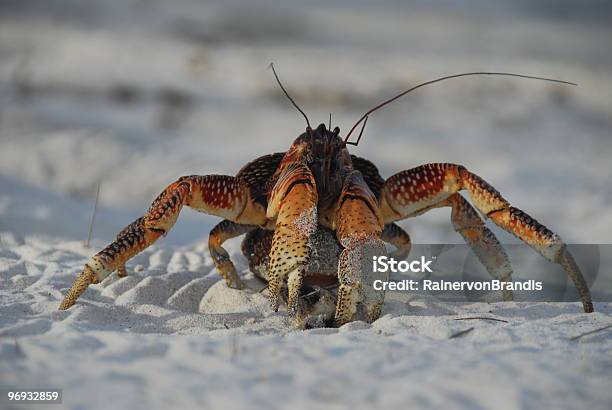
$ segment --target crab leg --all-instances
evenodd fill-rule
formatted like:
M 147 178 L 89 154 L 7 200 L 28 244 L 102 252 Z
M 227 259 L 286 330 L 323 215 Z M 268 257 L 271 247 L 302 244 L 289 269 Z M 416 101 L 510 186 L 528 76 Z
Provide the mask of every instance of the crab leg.
M 266 221 L 264 208 L 250 199 L 249 191 L 243 179 L 230 176 L 216 175 L 207 176 L 186 176 L 169 185 L 154 201 L 144 216 L 138 219 L 121 231 L 114 241 L 88 261 L 61 303 L 59 309 L 64 310 L 72 306 L 90 284 L 99 282 L 116 270 L 125 276 L 125 262 L 149 246 L 171 229 L 184 205 L 209 214 L 216 215 L 244 224 L 262 224 Z
M 472 205 L 462 196 L 458 192 L 451 195 L 447 198 L 432 205 L 416 212 L 413 216 L 420 215 L 434 208 L 447 207 L 452 207 L 451 218 L 454 229 L 462 236 L 464 240 L 471 248 L 481 263 L 492 277 L 501 281 L 508 282 L 512 280 L 512 267 L 506 252 L 493 232 L 489 230 Z M 502 296 L 504 301 L 509 301 L 513 300 L 513 292 L 509 290 L 502 290 Z
M 256 225 L 248 225 L 235 223 L 229 220 L 223 220 L 210 231 L 209 238 L 209 250 L 214 263 L 217 269 L 228 285 L 233 288 L 242 289 L 244 285 L 239 277 L 228 253 L 222 246 L 223 242 L 249 232 L 256 228 Z
M 459 194 L 455 193 L 438 205 L 452 207 L 451 218 L 455 230 L 462 236 L 465 241 L 472 249 L 479 260 L 493 278 L 497 279 L 504 282 L 511 282 L 513 270 L 507 254 L 497 238 L 492 231 L 487 228 L 484 222 L 480 217 L 477 212 L 465 198 Z M 513 300 L 513 292 L 510 290 L 502 290 L 502 296 L 504 301 L 509 301 Z
M 270 266 L 268 287 L 271 309 L 278 311 L 279 299 L 285 278 L 287 278 L 288 294 L 287 304 L 289 313 L 298 319 L 302 314 L 299 297 L 308 261 L 309 247 L 309 240 L 316 230 L 318 221 L 317 216 L 317 191 L 314 178 L 307 166 L 297 163 L 292 163 L 283 170 L 271 193 L 267 213 L 268 218 L 272 219 L 276 218 L 276 226 L 272 241 L 270 256 Z
M 403 258 L 407 257 L 410 252 L 412 245 L 410 237 L 408 233 L 398 225 L 394 223 L 385 224 L 381 237 L 384 242 L 389 243 L 395 246 L 396 250 L 391 253 L 390 255 L 395 258 Z
M 468 171 L 465 167 L 453 164 L 440 163 L 438 164 L 428 164 L 397 173 L 385 182 L 381 199 L 381 212 L 386 223 L 417 215 L 441 203 L 460 190 L 467 190 L 474 205 L 480 212 L 503 229 L 514 235 L 529 245 L 548 260 L 560 264 L 574 283 L 582 301 L 585 312 L 593 312 L 593 307 L 589 289 L 579 268 L 561 238 L 519 209 L 511 206 L 495 189 L 480 177 Z
M 335 216 L 336 234 L 341 244 L 344 248 L 340 256 L 338 271 L 339 286 L 335 316 L 335 325 L 340 326 L 350 321 L 357 312 L 358 303 L 365 307 L 365 319 L 372 322 L 379 317 L 384 299 L 384 292 L 375 290 L 372 283 L 375 278 L 371 271 L 371 265 L 372 256 L 386 255 L 386 251 L 384 243 L 381 238 L 383 227 L 382 219 L 378 211 L 378 202 L 364 180 L 360 172 L 356 171 L 347 177 L 342 193 L 338 201 L 338 209 Z

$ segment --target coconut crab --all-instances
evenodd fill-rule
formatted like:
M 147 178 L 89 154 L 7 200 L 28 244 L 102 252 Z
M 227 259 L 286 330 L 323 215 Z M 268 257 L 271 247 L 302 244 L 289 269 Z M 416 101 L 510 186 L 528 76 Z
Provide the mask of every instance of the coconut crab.
M 406 255 L 410 248 L 410 236 L 394 222 L 420 215 L 434 208 L 450 207 L 452 225 L 471 247 L 492 276 L 502 280 L 511 280 L 512 270 L 506 254 L 495 235 L 487 228 L 479 213 L 526 243 L 548 260 L 561 265 L 575 284 L 586 313 L 594 311 L 589 289 L 578 266 L 560 237 L 503 198 L 499 192 L 480 177 L 460 165 L 449 163 L 426 164 L 397 173 L 385 180 L 371 161 L 350 154 L 347 147 L 359 143 L 369 115 L 393 101 L 418 88 L 452 78 L 477 75 L 503 75 L 572 84 L 564 81 L 509 73 L 472 72 L 443 77 L 417 85 L 381 103 L 364 114 L 342 139 L 339 128 L 321 124 L 313 129 L 306 115 L 286 91 L 272 65 L 275 78 L 286 96 L 306 120 L 306 131 L 298 136 L 287 151 L 263 156 L 247 164 L 235 175 L 183 176 L 170 185 L 155 199 L 147 212 L 122 230 L 114 241 L 88 261 L 60 304 L 61 310 L 70 308 L 90 284 L 97 283 L 116 270 L 120 277 L 127 275 L 125 263 L 132 257 L 168 233 L 176 221 L 183 205 L 225 219 L 210 231 L 209 248 L 216 267 L 228 286 L 242 288 L 243 284 L 222 242 L 249 233 L 243 248 L 254 270 L 266 281 L 271 309 L 278 310 L 281 296 L 286 295 L 287 310 L 302 327 L 308 315 L 332 308 L 333 325 L 339 326 L 357 318 L 372 321 L 378 318 L 384 301 L 384 292 L 375 290 L 371 283 L 380 276 L 371 271 L 372 256 L 387 254 L 385 242 L 395 245 L 399 255 Z M 319 294 L 316 303 L 307 303 L 306 287 L 314 285 L 320 280 L 337 283 L 337 290 L 329 298 Z M 356 142 L 348 140 L 360 123 L 362 127 Z M 324 247 L 334 256 L 316 258 Z M 460 194 L 467 190 L 471 203 Z M 320 266 L 311 266 L 318 259 Z

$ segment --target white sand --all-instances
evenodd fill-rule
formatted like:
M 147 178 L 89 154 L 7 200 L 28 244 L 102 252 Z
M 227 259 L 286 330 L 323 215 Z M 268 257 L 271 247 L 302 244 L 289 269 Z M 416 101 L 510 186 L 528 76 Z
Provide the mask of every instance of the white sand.
M 448 1 L 406 10 L 393 2 L 353 8 L 337 5 L 323 8 L 297 3 L 281 7 L 264 0 L 251 7 L 185 0 L 145 7 L 143 2 L 107 1 L 94 7 L 81 5 L 68 16 L 51 5 L 14 12 L 0 24 L 0 388 L 63 388 L 65 409 L 239 408 L 393 408 L 612 409 L 612 332 L 604 331 L 572 341 L 573 336 L 612 323 L 612 303 L 595 303 L 595 314 L 583 314 L 579 303 L 450 303 L 404 293 L 388 294 L 382 317 L 371 325 L 356 321 L 339 329 L 293 330 L 284 311 L 272 314 L 262 294 L 227 289 L 212 267 L 206 244 L 207 232 L 218 219 L 185 210 L 169 236 L 128 263 L 129 277 L 92 286 L 69 312 L 56 311 L 62 295 L 88 258 L 140 214 L 164 186 L 184 174 L 233 173 L 255 156 L 285 150 L 305 125 L 282 97 L 265 66 L 273 60 L 286 84 L 317 125 L 333 110 L 335 122 L 345 130 L 367 107 L 407 86 L 442 75 L 469 70 L 503 70 L 575 80 L 581 87 L 569 88 L 512 79 L 465 80 L 424 89 L 371 118 L 361 145 L 351 151 L 376 161 L 385 176 L 426 162 L 445 161 L 465 164 L 497 187 L 510 201 L 550 227 L 571 243 L 612 243 L 611 172 L 612 53 L 606 42 L 612 31 L 598 20 L 544 19 L 476 0 L 465 13 L 453 8 L 437 13 Z M 451 228 L 447 210 L 440 210 L 403 224 L 417 243 L 460 242 Z M 91 248 L 84 246 L 97 181 L 103 181 Z M 183 111 L 166 102 L 172 92 L 188 95 L 193 104 Z M 138 95 L 135 103 L 122 103 L 110 96 L 124 85 Z M 243 275 L 247 268 L 235 240 L 228 247 Z M 609 268 L 597 281 L 603 292 L 612 289 Z M 482 315 L 508 321 L 454 320 Z M 448 337 L 469 328 L 474 329 L 459 338 Z M 496 230 L 503 242 L 513 240 Z

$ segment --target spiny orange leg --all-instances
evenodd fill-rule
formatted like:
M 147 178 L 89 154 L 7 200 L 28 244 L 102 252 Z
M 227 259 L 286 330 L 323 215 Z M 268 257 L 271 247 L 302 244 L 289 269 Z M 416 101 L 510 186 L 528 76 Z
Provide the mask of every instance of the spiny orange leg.
M 400 259 L 406 258 L 410 252 L 412 245 L 409 234 L 403 229 L 395 223 L 385 224 L 381 237 L 384 242 L 389 243 L 395 246 L 397 249 L 390 253 L 390 256 Z
M 266 220 L 264 207 L 252 201 L 245 182 L 239 178 L 220 175 L 210 175 L 208 176 L 187 176 L 181 178 L 167 187 L 154 201 L 146 214 L 121 231 L 116 240 L 90 259 L 64 298 L 58 309 L 63 310 L 71 307 L 90 284 L 99 282 L 116 270 L 125 274 L 125 262 L 153 243 L 172 228 L 183 206 L 186 205 L 197 210 L 247 224 L 263 224 Z
M 454 228 L 471 248 L 479 260 L 493 278 L 505 282 L 511 282 L 513 270 L 506 252 L 493 232 L 489 230 L 477 212 L 465 198 L 456 192 L 436 206 L 448 206 L 452 208 L 451 217 Z M 513 300 L 513 291 L 504 289 L 502 295 L 504 301 L 509 301 Z
M 378 318 L 384 301 L 384 291 L 375 291 L 373 284 L 375 279 L 389 279 L 386 275 L 377 278 L 372 270 L 372 257 L 386 255 L 386 249 L 381 237 L 383 229 L 383 224 L 378 209 L 378 202 L 358 171 L 354 171 L 346 180 L 342 193 L 338 201 L 339 205 L 335 216 L 336 234 L 343 248 L 338 267 L 338 274 L 339 284 L 335 317 L 335 325 L 340 326 L 352 320 L 357 312 L 358 304 L 365 308 L 365 320 L 372 322 Z
M 278 311 L 279 299 L 284 283 L 287 277 L 288 294 L 287 307 L 290 314 L 296 318 L 299 327 L 302 313 L 300 302 L 300 291 L 308 262 L 309 246 L 309 238 L 317 229 L 317 191 L 314 178 L 307 166 L 299 163 L 292 163 L 283 170 L 271 193 L 267 213 L 268 219 L 276 218 L 276 227 L 272 241 L 268 287 L 271 309 Z
M 229 287 L 239 289 L 241 289 L 245 286 L 239 277 L 228 253 L 222 246 L 223 242 L 249 232 L 258 226 L 252 225 L 237 224 L 229 220 L 224 220 L 218 224 L 210 231 L 209 238 L 209 250 L 214 263 L 221 276 L 224 278 Z
M 558 236 L 522 211 L 513 207 L 502 197 L 500 193 L 481 178 L 459 165 L 442 163 L 440 164 L 428 164 L 397 173 L 386 181 L 381 194 L 381 210 L 386 223 L 417 215 L 443 201 L 462 189 L 467 190 L 474 205 L 482 214 L 491 219 L 499 226 L 528 244 L 547 259 L 561 265 L 573 281 L 581 298 L 585 312 L 593 312 L 593 307 L 588 287 L 580 270 L 566 246 Z

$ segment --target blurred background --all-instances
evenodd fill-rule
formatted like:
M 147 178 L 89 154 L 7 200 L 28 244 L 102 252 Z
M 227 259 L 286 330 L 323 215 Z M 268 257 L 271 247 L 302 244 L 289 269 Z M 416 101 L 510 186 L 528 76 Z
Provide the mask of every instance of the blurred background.
M 573 243 L 611 243 L 612 111 L 612 4 L 606 1 L 528 0 L 496 2 L 483 0 L 385 1 L 250 1 L 4 0 L 0 2 L 0 230 L 16 237 L 33 233 L 85 239 L 98 183 L 102 184 L 93 237 L 107 240 L 144 211 L 156 195 L 179 176 L 191 174 L 233 174 L 248 161 L 265 154 L 284 151 L 305 128 L 304 121 L 283 96 L 267 66 L 273 61 L 286 87 L 316 125 L 329 119 L 345 132 L 371 106 L 408 87 L 439 76 L 474 70 L 504 71 L 558 78 L 579 83 L 579 88 L 504 77 L 456 79 L 418 90 L 372 116 L 359 146 L 350 151 L 375 162 L 385 177 L 423 163 L 443 161 L 463 164 L 495 186 L 506 198 Z M 416 243 L 462 241 L 451 229 L 448 210 L 443 209 L 403 222 Z M 181 245 L 204 239 L 218 219 L 186 210 L 165 243 Z

